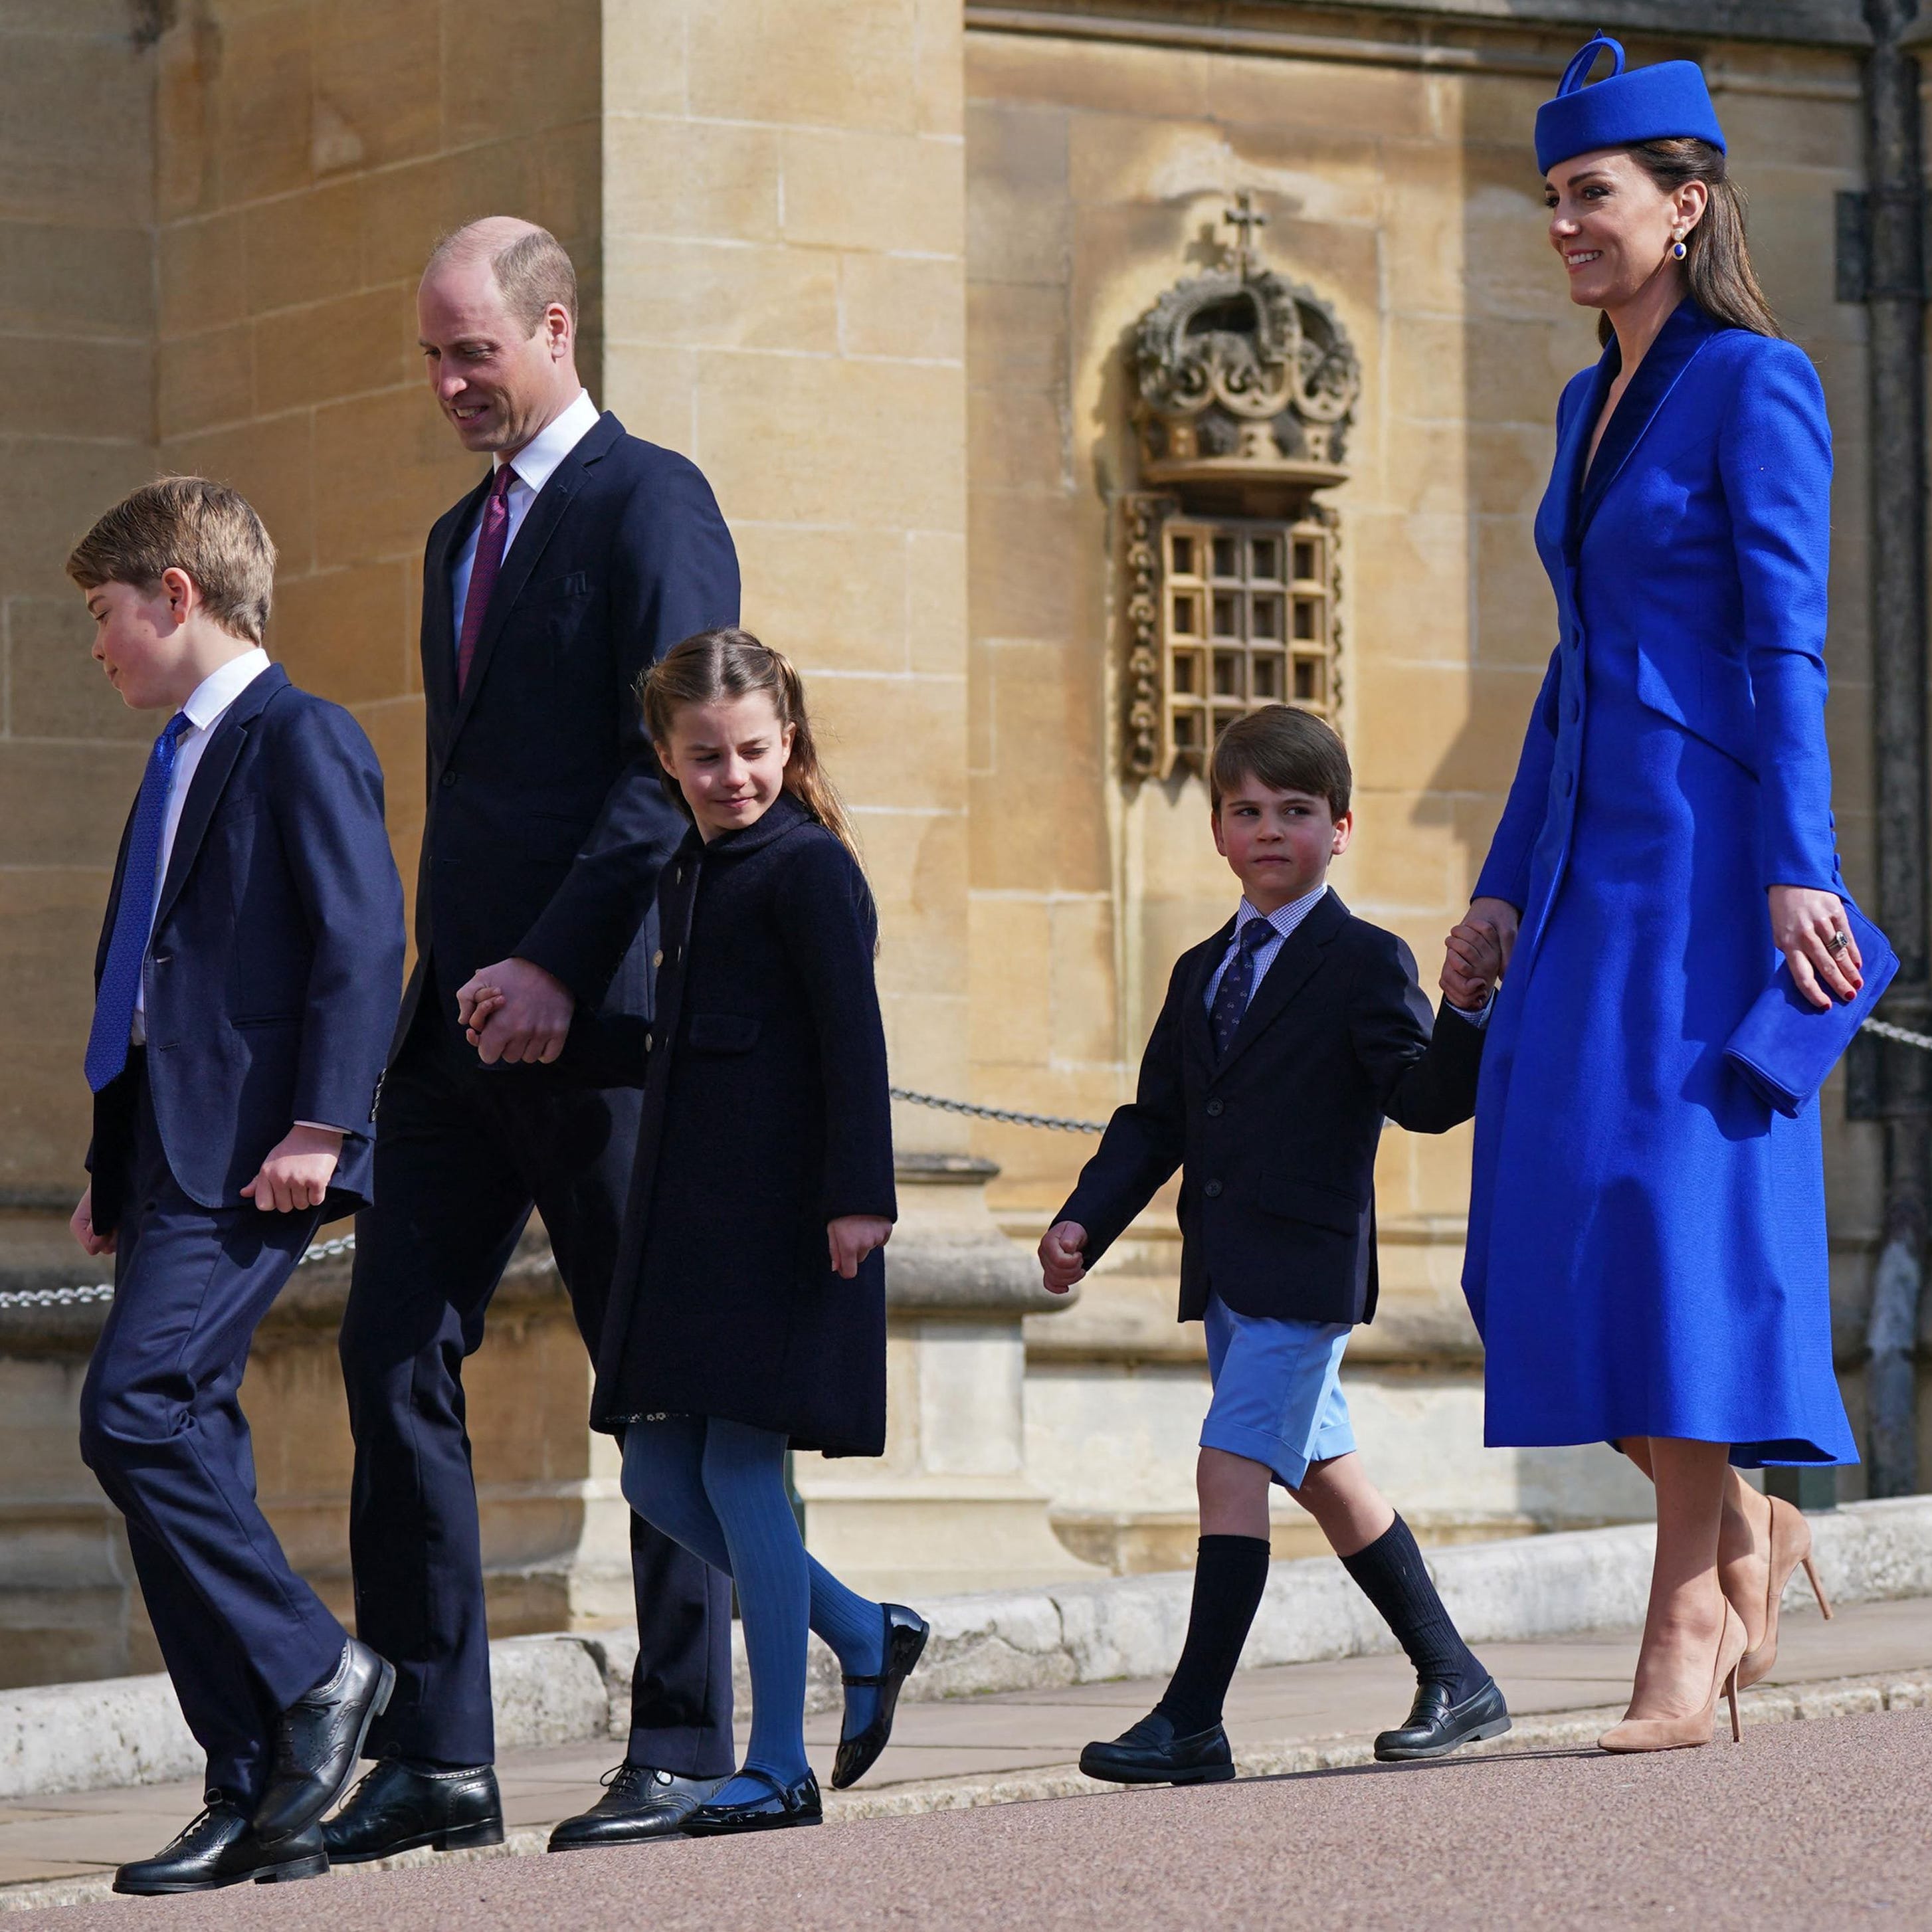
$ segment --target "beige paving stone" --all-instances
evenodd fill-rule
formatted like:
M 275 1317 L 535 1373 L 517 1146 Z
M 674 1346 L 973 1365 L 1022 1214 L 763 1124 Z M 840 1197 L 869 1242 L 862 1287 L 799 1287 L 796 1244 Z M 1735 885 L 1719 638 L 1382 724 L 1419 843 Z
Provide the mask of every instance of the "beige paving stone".
M 780 139 L 784 185 L 782 232 L 789 242 L 858 250 L 874 249 L 958 254 L 962 244 L 964 187 L 962 144 L 956 138 L 839 128 L 786 128 Z
M 841 346 L 847 355 L 887 356 L 960 362 L 964 358 L 965 327 L 963 262 L 956 256 L 934 260 L 848 252 L 840 256 L 838 268 Z

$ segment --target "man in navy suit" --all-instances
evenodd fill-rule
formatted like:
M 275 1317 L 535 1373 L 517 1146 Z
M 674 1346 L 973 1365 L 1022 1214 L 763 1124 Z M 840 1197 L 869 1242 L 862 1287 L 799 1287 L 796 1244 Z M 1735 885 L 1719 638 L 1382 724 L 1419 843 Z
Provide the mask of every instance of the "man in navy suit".
M 380 1761 L 326 1832 L 332 1857 L 346 1862 L 500 1839 L 478 1512 L 464 1418 L 462 1363 L 481 1343 L 488 1301 L 534 1208 L 541 1217 L 586 1345 L 598 1341 L 638 1128 L 639 1094 L 589 1090 L 554 1067 L 577 1012 L 648 1013 L 652 942 L 644 922 L 658 870 L 685 828 L 663 796 L 635 694 L 640 674 L 684 635 L 736 621 L 740 583 L 733 544 L 705 478 L 682 457 L 634 438 L 591 404 L 575 368 L 576 286 L 569 256 L 544 230 L 499 217 L 458 230 L 433 254 L 418 292 L 419 333 L 436 400 L 466 448 L 491 457 L 491 471 L 434 526 L 426 548 L 422 643 L 428 729 L 428 806 L 416 904 L 417 967 L 404 1000 L 383 1098 L 375 1204 L 358 1220 L 355 1276 L 340 1345 L 358 1456 L 350 1520 L 358 1630 L 398 1666 L 397 1695 L 369 1741 Z M 552 1847 L 634 1841 L 674 1832 L 731 1768 L 729 1580 L 636 1518 L 632 1544 L 640 1642 L 627 1758 L 595 1810 L 558 1828 Z M 486 980 L 508 996 L 472 1048 L 463 1036 L 470 988 Z
M 116 1256 L 116 1293 L 80 1397 L 82 1454 L 122 1514 L 144 1601 L 188 1724 L 207 1754 L 207 1808 L 160 1856 L 122 1868 L 116 1890 L 154 1894 L 314 1876 L 328 1865 L 317 1820 L 344 1787 L 395 1673 L 343 1628 L 290 1565 L 257 1504 L 248 1426 L 236 1400 L 254 1330 L 322 1222 L 366 1204 L 370 1185 L 373 1114 L 404 953 L 401 893 L 385 829 L 381 770 L 367 739 L 346 712 L 296 688 L 260 647 L 271 598 L 275 552 L 255 512 L 235 492 L 196 478 L 170 478 L 138 490 L 98 521 L 68 561 L 98 627 L 94 654 L 128 705 L 172 714 L 154 744 L 122 840 L 95 966 L 96 1002 L 85 1066 L 95 1099 L 90 1184 L 72 1220 L 83 1248 Z

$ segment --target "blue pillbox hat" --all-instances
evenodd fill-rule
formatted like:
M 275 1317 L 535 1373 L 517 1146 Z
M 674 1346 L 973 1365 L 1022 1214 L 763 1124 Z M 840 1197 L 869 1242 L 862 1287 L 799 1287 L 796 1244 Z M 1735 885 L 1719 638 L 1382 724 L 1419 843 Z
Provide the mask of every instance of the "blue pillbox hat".
M 1724 152 L 1726 141 L 1700 68 L 1690 61 L 1670 61 L 1626 72 L 1625 50 L 1617 40 L 1600 34 L 1580 50 L 1566 68 L 1556 96 L 1539 107 L 1534 126 L 1538 166 L 1542 172 L 1580 154 L 1660 139 L 1688 136 L 1703 140 Z M 1606 49 L 1614 61 L 1612 74 L 1592 86 L 1587 78 L 1599 52 Z

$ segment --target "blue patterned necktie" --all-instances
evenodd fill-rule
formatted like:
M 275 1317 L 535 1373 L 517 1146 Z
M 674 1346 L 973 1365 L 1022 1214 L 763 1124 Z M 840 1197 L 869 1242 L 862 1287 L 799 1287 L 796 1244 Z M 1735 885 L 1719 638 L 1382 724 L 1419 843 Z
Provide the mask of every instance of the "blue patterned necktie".
M 135 808 L 114 927 L 98 991 L 96 1005 L 84 1062 L 90 1089 L 98 1093 L 120 1075 L 127 1064 L 133 1018 L 160 884 L 156 874 L 172 772 L 179 741 L 192 721 L 178 712 L 158 736 L 144 772 Z
M 1269 920 L 1256 916 L 1240 928 L 1234 956 L 1225 970 L 1212 1005 L 1210 1016 L 1216 1056 L 1224 1058 L 1250 1004 L 1255 978 L 1254 960 L 1259 947 L 1278 936 Z

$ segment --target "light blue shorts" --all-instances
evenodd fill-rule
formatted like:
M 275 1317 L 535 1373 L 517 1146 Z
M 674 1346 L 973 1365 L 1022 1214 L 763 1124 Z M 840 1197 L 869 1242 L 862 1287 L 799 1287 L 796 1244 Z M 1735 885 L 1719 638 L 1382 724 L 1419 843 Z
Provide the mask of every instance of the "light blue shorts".
M 1299 1487 L 1311 1464 L 1350 1453 L 1357 1447 L 1338 1374 L 1352 1326 L 1250 1316 L 1233 1311 L 1210 1293 L 1204 1318 L 1214 1395 L 1199 1437 L 1200 1444 L 1263 1464 L 1285 1487 Z

